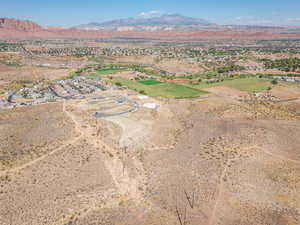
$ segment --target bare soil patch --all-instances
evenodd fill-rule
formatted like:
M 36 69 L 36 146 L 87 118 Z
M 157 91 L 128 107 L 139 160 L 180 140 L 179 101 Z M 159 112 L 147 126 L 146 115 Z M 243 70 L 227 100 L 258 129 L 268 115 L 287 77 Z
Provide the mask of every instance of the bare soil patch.
M 0 113 L 0 138 L 1 170 L 19 165 L 39 157 L 50 152 L 61 145 L 68 140 L 74 138 L 78 134 L 74 129 L 74 124 L 67 118 L 62 110 L 62 104 L 46 104 L 37 106 L 17 108 L 6 110 L 2 110 Z

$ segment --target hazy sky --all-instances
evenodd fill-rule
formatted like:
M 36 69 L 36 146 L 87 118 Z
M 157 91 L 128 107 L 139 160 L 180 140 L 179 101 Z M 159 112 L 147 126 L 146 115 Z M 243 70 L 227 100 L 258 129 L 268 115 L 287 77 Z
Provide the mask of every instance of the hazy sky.
M 34 20 L 42 25 L 53 26 L 70 26 L 88 23 L 89 22 L 98 22 L 113 19 L 132 17 L 144 17 L 157 15 L 161 14 L 178 13 L 189 16 L 205 19 L 211 22 L 221 24 L 242 24 L 265 25 L 300 25 L 300 0 L 186 0 L 182 1 L 170 0 L 151 0 L 147 1 L 139 0 L 0 0 L 0 17 L 4 17 Z

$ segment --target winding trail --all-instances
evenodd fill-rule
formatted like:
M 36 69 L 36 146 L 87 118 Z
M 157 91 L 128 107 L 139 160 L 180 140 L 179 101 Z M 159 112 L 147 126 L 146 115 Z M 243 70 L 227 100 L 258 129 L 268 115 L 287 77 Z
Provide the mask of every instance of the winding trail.
M 140 173 L 137 173 L 134 177 L 130 176 L 129 172 L 123 160 L 117 156 L 121 153 L 119 149 L 115 149 L 108 145 L 101 139 L 94 135 L 94 131 L 92 127 L 80 121 L 81 118 L 70 111 L 68 111 L 66 101 L 64 101 L 62 107 L 63 113 L 74 123 L 76 132 L 80 135 L 76 137 L 64 143 L 64 144 L 50 152 L 42 156 L 20 166 L 0 172 L 0 176 L 4 176 L 12 173 L 16 173 L 36 164 L 50 156 L 53 155 L 67 147 L 76 143 L 82 138 L 86 138 L 87 142 L 93 145 L 98 152 L 103 156 L 104 165 L 109 172 L 115 184 L 116 192 L 127 200 L 133 200 L 138 205 L 143 201 L 147 201 L 147 210 L 160 211 L 164 209 L 161 209 L 150 201 L 144 199 L 143 194 L 140 188 L 145 182 L 146 178 L 144 169 L 142 164 L 135 158 L 130 159 L 134 166 Z M 120 199 L 111 196 L 114 190 L 108 190 L 107 192 L 101 193 L 106 204 L 102 204 L 93 196 L 88 196 L 89 200 L 89 204 L 87 208 L 82 209 L 80 216 L 81 218 L 92 212 L 98 210 L 105 208 L 110 208 L 119 207 Z M 219 208 L 225 188 L 223 179 L 226 177 L 229 167 L 225 165 L 221 172 L 219 180 L 219 184 L 216 190 L 216 198 L 208 221 L 208 225 L 215 225 Z M 259 149 L 261 153 L 267 154 L 277 160 L 291 162 L 291 163 L 300 164 L 300 161 L 281 156 L 268 151 L 261 147 L 253 146 L 246 150 Z M 241 156 L 236 156 L 226 160 L 227 164 L 229 161 L 234 162 Z M 103 149 L 113 155 L 113 157 L 104 156 Z M 62 220 L 58 220 L 56 224 L 64 224 Z M 139 216 L 141 219 L 142 215 Z
M 75 129 L 79 131 L 80 133 L 81 134 L 77 137 L 68 141 L 64 144 L 58 148 L 44 155 L 29 162 L 17 167 L 15 167 L 11 169 L 5 170 L 0 172 L 0 176 L 4 176 L 10 173 L 15 173 L 20 171 L 37 163 L 58 152 L 68 146 L 74 144 L 83 137 L 84 134 L 83 134 L 79 128 L 79 124 L 71 117 L 70 116 L 71 120 L 75 123 Z M 63 104 L 63 113 L 64 111 L 67 115 L 67 111 L 65 109 L 65 101 Z
M 141 197 L 138 193 L 137 180 L 133 178 L 129 177 L 128 171 L 124 166 L 122 160 L 117 157 L 118 150 L 108 146 L 105 142 L 93 135 L 93 129 L 86 124 L 83 125 L 85 126 L 84 130 L 81 129 L 82 125 L 81 124 L 72 113 L 64 109 L 65 112 L 69 117 L 76 125 L 78 128 L 80 133 L 87 138 L 87 141 L 91 144 L 98 150 L 100 151 L 100 155 L 104 153 L 100 150 L 104 149 L 110 153 L 114 155 L 114 157 L 104 160 L 104 164 L 110 173 L 120 193 L 125 194 L 131 195 L 135 199 Z
M 75 125 L 75 130 L 80 134 L 76 137 L 64 143 L 64 144 L 50 152 L 42 156 L 20 166 L 0 172 L 0 176 L 3 176 L 21 171 L 38 163 L 50 156 L 62 150 L 68 146 L 77 143 L 80 139 L 85 138 L 88 143 L 92 144 L 95 148 L 103 157 L 104 165 L 109 172 L 115 184 L 116 190 L 108 190 L 107 192 L 101 193 L 104 204 L 97 198 L 86 196 L 90 199 L 90 203 L 87 208 L 82 209 L 79 217 L 82 217 L 93 211 L 105 208 L 110 208 L 117 207 L 120 203 L 120 199 L 112 196 L 111 193 L 116 192 L 124 200 L 133 200 L 137 205 L 144 201 L 143 195 L 140 189 L 145 183 L 144 168 L 135 157 L 130 159 L 135 167 L 139 172 L 134 177 L 130 176 L 123 159 L 119 158 L 118 154 L 120 150 L 112 148 L 99 138 L 94 135 L 93 128 L 86 124 L 80 121 L 80 118 L 67 109 L 67 103 L 65 99 L 62 106 L 62 110 L 65 114 Z M 162 210 L 150 202 L 148 202 L 149 209 Z M 109 157 L 103 153 L 103 149 L 113 155 L 113 157 Z M 64 224 L 63 220 L 59 219 L 55 224 Z
M 228 168 L 226 165 L 222 172 L 219 181 L 220 185 L 219 183 L 218 193 L 213 209 L 212 213 L 209 220 L 208 225 L 212 225 L 216 224 L 214 223 L 216 218 L 217 212 L 219 205 L 221 199 L 224 191 L 224 188 L 223 183 L 224 185 L 223 179 L 226 175 Z M 252 147 L 246 149 L 248 150 L 255 149 L 259 149 L 260 151 L 261 152 L 270 156 L 278 160 L 291 162 L 292 163 L 300 164 L 300 162 L 299 160 L 295 160 L 283 157 L 265 150 L 261 147 L 256 146 Z M 228 159 L 227 162 L 229 161 L 233 162 L 237 160 L 240 157 L 238 156 L 237 156 L 232 159 Z
M 112 148 L 99 138 L 93 134 L 93 129 L 88 124 L 84 124 L 84 129 L 81 123 L 76 116 L 67 110 L 64 105 L 64 111 L 69 118 L 73 121 L 81 134 L 81 137 L 84 136 L 89 144 L 92 144 L 99 153 L 104 156 L 104 164 L 106 168 L 109 172 L 115 184 L 118 193 L 123 199 L 132 200 L 138 205 L 143 199 L 142 194 L 139 188 L 144 182 L 146 178 L 142 174 L 143 174 L 143 167 L 139 164 L 135 158 L 132 159 L 133 164 L 137 170 L 142 172 L 138 174 L 134 177 L 130 176 L 127 168 L 122 159 L 118 158 L 118 154 L 120 150 Z M 98 210 L 105 208 L 111 208 L 116 207 L 120 204 L 120 200 L 109 196 L 105 196 L 105 204 L 100 204 L 95 203 L 85 209 L 84 208 L 80 214 L 80 217 L 83 217 L 93 211 Z M 104 155 L 103 150 L 113 155 L 113 157 L 109 157 Z M 59 220 L 57 224 L 62 224 Z
M 265 150 L 266 149 L 264 149 L 260 147 L 254 147 L 260 149 L 263 153 L 267 154 L 275 158 L 279 159 L 283 161 L 286 161 L 297 164 L 300 164 L 300 160 L 296 160 L 284 157 L 281 156 L 270 152 Z
M 127 197 L 127 199 L 134 200 L 138 205 L 143 198 L 141 193 L 138 188 L 145 178 L 141 175 L 137 175 L 135 178 L 130 177 L 126 168 L 124 169 L 123 161 L 115 157 L 114 158 L 105 160 L 104 162 L 106 167 L 110 173 L 120 194 Z M 218 191 L 211 215 L 209 218 L 208 225 L 212 225 L 216 224 L 216 219 L 218 214 L 218 210 L 222 197 L 224 193 L 224 182 L 223 180 L 226 175 L 228 171 L 229 167 L 225 166 L 223 169 L 220 177 Z M 112 148 L 106 144 L 102 141 L 93 136 L 91 131 L 81 131 L 80 132 L 88 137 L 88 141 L 94 145 L 98 149 L 104 149 L 115 155 L 118 150 Z M 287 158 L 277 155 L 266 150 L 260 147 L 254 146 L 256 147 L 250 147 L 248 150 L 255 148 L 255 149 L 259 149 L 261 153 L 267 154 L 272 157 L 278 160 L 291 162 L 292 163 L 300 164 L 300 161 Z M 104 208 L 116 206 L 118 202 L 112 198 L 107 198 L 107 205 L 100 207 L 94 207 L 86 212 L 83 216 L 92 211 L 97 210 Z M 77 126 L 80 130 L 81 125 L 76 119 L 72 113 L 65 111 L 66 113 L 72 120 Z M 143 173 L 143 166 L 138 164 L 134 158 L 133 161 L 134 165 Z M 236 161 L 240 156 L 237 155 L 233 158 L 227 160 L 227 162 L 231 161 L 232 162 Z M 150 202 L 148 207 L 152 207 L 152 209 L 158 209 L 158 207 L 154 205 Z
M 220 201 L 224 190 L 223 183 L 224 183 L 223 180 L 226 175 L 228 167 L 229 166 L 225 165 L 225 167 L 222 172 L 220 177 L 219 182 L 218 194 L 214 205 L 212 213 L 208 222 L 208 225 L 214 225 L 214 221 L 216 218 L 216 214 L 219 204 Z M 238 156 L 236 156 L 232 159 L 228 159 L 226 162 L 226 164 L 230 161 L 233 162 L 240 157 Z

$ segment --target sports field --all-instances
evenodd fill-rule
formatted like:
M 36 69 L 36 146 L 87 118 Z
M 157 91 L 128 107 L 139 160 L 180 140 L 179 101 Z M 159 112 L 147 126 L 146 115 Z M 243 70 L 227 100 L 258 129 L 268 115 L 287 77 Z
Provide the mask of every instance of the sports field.
M 156 80 L 142 80 L 138 82 L 145 85 L 152 85 L 161 84 L 161 82 Z
M 177 84 L 171 83 L 163 83 L 161 82 L 157 83 L 157 81 L 153 82 L 152 80 L 140 82 L 118 77 L 117 77 L 112 80 L 114 84 L 125 86 L 130 89 L 134 90 L 142 94 L 143 94 L 155 97 L 177 98 L 192 98 L 197 97 L 203 94 L 207 93 L 207 92 L 197 89 Z

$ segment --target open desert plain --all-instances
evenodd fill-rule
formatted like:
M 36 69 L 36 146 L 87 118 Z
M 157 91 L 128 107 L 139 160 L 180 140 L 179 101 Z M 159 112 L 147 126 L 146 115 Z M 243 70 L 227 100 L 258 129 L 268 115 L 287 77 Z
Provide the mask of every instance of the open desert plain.
M 300 28 L 281 26 L 226 26 L 176 14 L 168 14 L 151 18 L 129 19 L 87 24 L 68 28 L 43 27 L 35 22 L 4 18 L 0 22 L 0 225 L 300 225 Z

